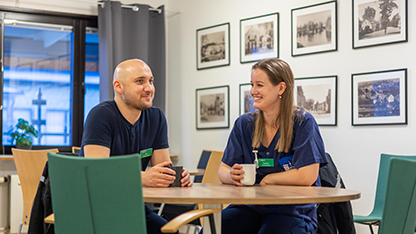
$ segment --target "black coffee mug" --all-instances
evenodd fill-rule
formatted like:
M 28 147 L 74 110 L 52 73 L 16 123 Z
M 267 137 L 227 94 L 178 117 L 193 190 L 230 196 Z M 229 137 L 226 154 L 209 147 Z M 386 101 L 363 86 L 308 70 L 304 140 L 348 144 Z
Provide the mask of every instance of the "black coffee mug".
M 175 173 L 175 179 L 173 183 L 168 186 L 171 187 L 179 187 L 181 186 L 181 182 L 182 176 L 183 166 L 174 166 L 171 165 L 167 167 L 175 171 L 176 175 Z

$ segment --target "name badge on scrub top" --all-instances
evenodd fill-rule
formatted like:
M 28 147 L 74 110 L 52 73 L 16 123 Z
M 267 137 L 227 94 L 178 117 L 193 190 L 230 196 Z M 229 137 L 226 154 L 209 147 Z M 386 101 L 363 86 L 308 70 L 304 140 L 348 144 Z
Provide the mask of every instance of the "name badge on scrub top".
M 290 156 L 289 156 L 279 159 L 278 161 L 281 166 L 282 167 L 283 167 L 285 171 L 288 171 L 294 168 L 293 166 L 293 162 L 292 161 L 293 155 Z
M 152 156 L 153 150 L 152 148 L 148 148 L 150 149 L 145 149 L 140 151 L 140 157 L 143 158 L 149 157 Z
M 274 159 L 270 158 L 260 158 L 259 157 L 258 162 L 259 167 L 274 167 Z

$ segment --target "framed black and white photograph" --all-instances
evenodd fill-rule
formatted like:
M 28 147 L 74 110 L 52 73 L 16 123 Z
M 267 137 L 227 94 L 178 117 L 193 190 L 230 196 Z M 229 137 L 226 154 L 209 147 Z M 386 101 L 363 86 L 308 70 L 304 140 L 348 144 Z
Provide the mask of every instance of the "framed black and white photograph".
M 196 126 L 197 130 L 210 129 L 229 128 L 229 86 L 220 86 L 216 87 L 202 88 L 196 90 Z
M 239 111 L 240 115 L 242 115 L 246 113 L 253 113 L 257 111 L 257 109 L 253 107 L 254 101 L 250 93 L 251 88 L 251 84 L 249 83 L 243 83 L 245 84 L 240 84 L 239 94 L 240 98 L 239 100 L 240 106 Z
M 355 49 L 373 46 L 404 42 L 408 41 L 407 29 L 408 15 L 407 16 L 408 8 L 407 0 L 353 0 L 353 48 Z
M 316 77 L 296 78 L 295 83 L 294 94 L 295 104 L 303 108 L 313 115 L 319 126 L 337 126 L 337 76 L 323 76 L 321 77 Z
M 274 13 L 272 14 L 264 15 L 240 20 L 240 63 L 246 63 L 253 62 L 268 58 L 279 58 L 279 13 Z
M 352 125 L 376 125 L 399 124 L 407 124 L 407 69 L 398 69 L 396 70 L 382 71 L 356 74 L 352 74 Z
M 197 70 L 230 65 L 230 24 L 226 23 L 205 28 L 198 29 L 196 33 L 197 43 Z
M 328 52 L 337 50 L 337 2 L 335 1 L 328 2 L 292 9 L 291 13 L 292 21 L 292 56 L 298 56 L 319 53 Z

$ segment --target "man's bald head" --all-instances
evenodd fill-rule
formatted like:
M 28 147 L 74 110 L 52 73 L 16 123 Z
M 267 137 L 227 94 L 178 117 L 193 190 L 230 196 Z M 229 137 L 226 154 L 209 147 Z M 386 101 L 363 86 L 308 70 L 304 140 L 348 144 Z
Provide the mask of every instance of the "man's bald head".
M 142 60 L 138 59 L 130 59 L 122 62 L 117 66 L 114 72 L 113 77 L 113 81 L 118 80 L 123 83 L 125 83 L 126 77 L 127 77 L 137 72 L 137 69 L 143 69 L 145 70 L 149 69 L 150 71 L 150 67 Z

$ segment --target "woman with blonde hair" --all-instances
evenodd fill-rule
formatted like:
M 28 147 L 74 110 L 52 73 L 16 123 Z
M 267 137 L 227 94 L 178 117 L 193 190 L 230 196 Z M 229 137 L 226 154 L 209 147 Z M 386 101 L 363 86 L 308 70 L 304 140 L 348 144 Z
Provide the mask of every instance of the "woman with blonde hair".
M 256 184 L 265 185 L 289 185 L 320 186 L 319 173 L 319 165 L 327 163 L 323 141 L 317 124 L 312 115 L 304 110 L 294 106 L 294 77 L 290 66 L 283 60 L 277 58 L 259 61 L 252 67 L 251 78 L 251 94 L 254 100 L 254 106 L 259 112 L 244 114 L 237 119 L 230 134 L 219 171 L 219 177 L 222 183 L 243 186 L 240 180 L 244 178 L 244 172 L 240 164 L 253 164 L 256 158 L 260 159 L 256 171 Z M 299 205 L 231 205 L 222 211 L 222 233 L 258 234 L 317 233 L 317 221 L 316 204 L 301 204 Z

